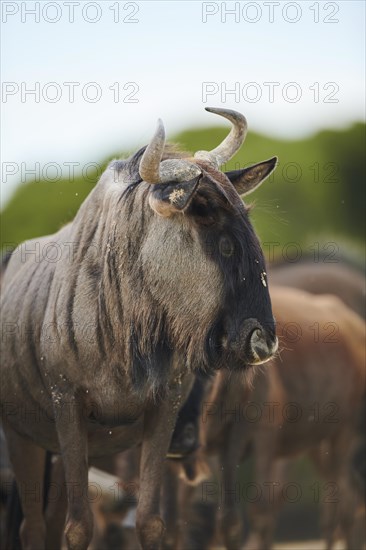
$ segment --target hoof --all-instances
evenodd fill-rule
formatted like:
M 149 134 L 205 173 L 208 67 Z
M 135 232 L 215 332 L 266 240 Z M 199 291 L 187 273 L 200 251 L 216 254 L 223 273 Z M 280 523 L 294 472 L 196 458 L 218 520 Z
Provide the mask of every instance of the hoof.
M 227 550 L 240 550 L 242 543 L 242 527 L 240 519 L 234 515 L 231 517 L 224 517 L 222 524 L 223 534 Z
M 87 550 L 92 537 L 92 527 L 88 523 L 84 522 L 69 521 L 66 526 L 65 534 L 67 545 L 68 550 Z
M 162 540 L 165 530 L 165 526 L 163 520 L 158 516 L 151 516 L 142 522 L 138 522 L 137 526 L 137 530 L 141 545 L 143 550 L 160 550 L 162 546 Z

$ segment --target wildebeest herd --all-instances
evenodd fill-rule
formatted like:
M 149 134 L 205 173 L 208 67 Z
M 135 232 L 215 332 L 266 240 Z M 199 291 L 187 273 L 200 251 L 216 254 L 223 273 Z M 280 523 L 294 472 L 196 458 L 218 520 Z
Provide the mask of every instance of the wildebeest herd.
M 225 173 L 219 169 L 240 149 L 248 129 L 243 115 L 224 109 L 206 109 L 228 119 L 233 124 L 229 135 L 213 151 L 200 151 L 191 156 L 167 144 L 161 120 L 150 143 L 126 160 L 112 161 L 71 222 L 55 234 L 19 245 L 3 262 L 1 310 L 2 319 L 1 382 L 2 424 L 23 518 L 18 532 L 23 550 L 57 549 L 64 543 L 70 549 L 134 548 L 138 544 L 145 550 L 225 547 L 231 550 L 243 547 L 244 518 L 238 502 L 238 466 L 249 454 L 254 458 L 256 488 L 274 479 L 286 480 L 285 464 L 297 453 L 309 453 L 327 481 L 336 485 L 338 498 L 323 505 L 323 531 L 328 549 L 341 536 L 350 550 L 362 548 L 364 535 L 357 522 L 364 513 L 364 466 L 365 358 L 364 353 L 365 323 L 360 314 L 364 300 L 364 275 L 349 266 L 332 264 L 319 275 L 318 266 L 274 267 L 268 275 L 262 251 L 242 197 L 257 188 L 276 166 L 276 157 L 250 167 Z M 91 505 L 88 490 L 88 467 L 94 464 L 118 475 L 122 483 L 135 482 L 138 490 L 127 506 L 115 493 L 109 514 L 102 495 Z M 263 497 L 249 507 L 251 534 L 260 550 L 272 547 L 276 502 Z M 16 535 L 10 528 L 14 514 L 14 487 L 12 497 L 6 496 L 8 507 L 4 537 L 8 549 L 17 548 Z M 225 497 L 215 506 L 216 492 L 194 513 L 202 502 L 202 484 L 212 479 L 211 487 L 225 487 Z M 57 262 L 50 262 L 42 251 L 55 244 L 61 252 Z M 251 407 L 262 408 L 256 422 L 245 413 Z M 329 328 L 325 338 L 308 327 Z M 126 536 L 132 522 L 136 527 L 136 538 Z M 50 499 L 50 487 L 59 489 L 56 499 Z M 29 253 L 37 241 L 40 254 Z M 294 339 L 290 327 L 301 331 Z

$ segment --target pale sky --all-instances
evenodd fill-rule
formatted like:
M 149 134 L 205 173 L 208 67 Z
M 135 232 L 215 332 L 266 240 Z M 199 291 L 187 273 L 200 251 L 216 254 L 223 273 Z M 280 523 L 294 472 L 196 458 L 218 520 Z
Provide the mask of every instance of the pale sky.
M 365 85 L 365 44 L 364 35 L 365 5 L 364 1 L 311 2 L 224 2 L 174 1 L 125 2 L 107 1 L 91 2 L 81 0 L 52 2 L 1 2 L 2 38 L 2 99 L 1 108 L 2 200 L 4 204 L 21 181 L 30 181 L 32 168 L 39 174 L 47 169 L 47 163 L 57 163 L 65 178 L 74 162 L 76 174 L 86 163 L 100 160 L 115 151 L 132 150 L 148 142 L 159 116 L 164 120 L 168 137 L 188 127 L 221 124 L 218 118 L 204 111 L 204 106 L 222 106 L 244 112 L 252 130 L 290 139 L 309 135 L 323 128 L 345 127 L 365 117 L 364 99 Z M 52 177 L 52 166 L 47 174 Z M 37 94 L 26 93 L 33 89 Z

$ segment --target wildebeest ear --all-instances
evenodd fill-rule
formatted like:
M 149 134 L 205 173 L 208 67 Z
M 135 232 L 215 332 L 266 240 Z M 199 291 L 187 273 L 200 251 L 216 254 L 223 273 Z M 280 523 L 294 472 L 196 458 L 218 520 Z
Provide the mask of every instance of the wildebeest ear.
M 159 215 L 164 217 L 168 217 L 175 213 L 183 211 L 189 204 L 197 188 L 201 176 L 187 182 L 163 184 L 154 184 L 149 195 L 149 203 L 152 209 Z
M 277 163 L 277 156 L 270 159 L 240 170 L 236 170 L 225 173 L 232 183 L 240 195 L 245 195 L 255 190 L 275 168 Z

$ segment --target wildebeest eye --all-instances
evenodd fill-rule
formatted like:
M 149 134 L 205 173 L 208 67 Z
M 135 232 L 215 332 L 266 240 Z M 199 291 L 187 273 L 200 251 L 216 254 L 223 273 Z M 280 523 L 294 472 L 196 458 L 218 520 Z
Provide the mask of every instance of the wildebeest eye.
M 234 251 L 234 245 L 230 238 L 229 238 L 225 236 L 221 236 L 219 242 L 219 250 L 222 256 L 226 257 L 230 257 L 233 255 Z
M 211 206 L 205 201 L 192 201 L 190 209 L 190 214 L 194 216 L 199 223 L 203 225 L 212 225 L 215 221 L 213 210 Z
M 193 210 L 195 215 L 201 217 L 207 217 L 209 214 L 209 209 L 206 204 L 201 203 L 197 203 L 199 204 L 195 204 Z

